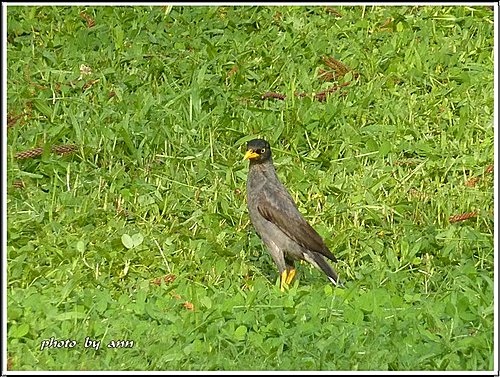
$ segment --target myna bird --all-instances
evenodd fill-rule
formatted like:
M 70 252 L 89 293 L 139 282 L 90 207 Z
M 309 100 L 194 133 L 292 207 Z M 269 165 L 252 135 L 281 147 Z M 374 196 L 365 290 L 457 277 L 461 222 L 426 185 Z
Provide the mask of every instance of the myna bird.
M 302 216 L 291 196 L 279 180 L 274 167 L 269 143 L 262 139 L 255 139 L 247 142 L 247 149 L 244 159 L 248 159 L 250 163 L 247 181 L 247 204 L 251 221 L 257 233 L 267 248 L 278 268 L 280 275 L 280 287 L 282 291 L 290 284 L 295 275 L 294 260 L 305 260 L 324 272 L 334 285 L 338 285 L 338 276 L 328 263 L 325 258 L 335 261 L 337 260 L 325 244 L 321 237 Z

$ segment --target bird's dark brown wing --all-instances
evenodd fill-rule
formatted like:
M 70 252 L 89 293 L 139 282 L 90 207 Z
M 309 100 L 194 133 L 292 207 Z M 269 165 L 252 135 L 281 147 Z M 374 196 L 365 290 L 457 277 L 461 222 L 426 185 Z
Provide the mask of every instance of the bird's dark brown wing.
M 267 220 L 273 223 L 289 237 L 303 247 L 309 250 L 320 253 L 332 261 L 336 261 L 336 259 L 326 246 L 321 237 L 309 224 L 303 217 L 298 210 L 292 198 L 284 188 L 277 185 L 269 185 L 261 191 L 258 200 L 258 209 L 261 215 Z

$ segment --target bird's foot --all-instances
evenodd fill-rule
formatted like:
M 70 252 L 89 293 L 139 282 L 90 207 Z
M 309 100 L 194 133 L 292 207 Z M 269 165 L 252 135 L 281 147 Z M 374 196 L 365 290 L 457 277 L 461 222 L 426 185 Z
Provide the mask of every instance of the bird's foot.
M 292 268 L 293 269 L 287 270 L 285 270 L 281 273 L 280 286 L 281 291 L 283 292 L 285 291 L 285 287 L 288 287 L 292 281 L 296 273 L 296 270 Z
M 292 281 L 296 273 L 296 270 L 292 268 L 293 269 L 288 270 L 288 273 L 286 277 L 286 281 L 285 281 L 288 286 Z

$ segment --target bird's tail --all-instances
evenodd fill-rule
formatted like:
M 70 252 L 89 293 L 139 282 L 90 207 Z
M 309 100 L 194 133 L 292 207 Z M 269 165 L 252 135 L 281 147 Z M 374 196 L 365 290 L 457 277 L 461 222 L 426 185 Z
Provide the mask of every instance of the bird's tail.
M 330 281 L 336 286 L 340 286 L 342 285 L 339 280 L 338 275 L 330 265 L 330 264 L 326 262 L 325 258 L 321 255 L 315 254 L 314 259 L 319 268 L 325 273 Z

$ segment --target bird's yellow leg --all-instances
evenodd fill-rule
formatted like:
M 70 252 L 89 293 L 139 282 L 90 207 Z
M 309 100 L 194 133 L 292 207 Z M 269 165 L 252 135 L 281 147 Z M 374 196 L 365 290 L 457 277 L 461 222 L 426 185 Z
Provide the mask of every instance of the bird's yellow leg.
M 296 273 L 296 271 L 293 267 L 292 269 L 288 270 L 285 283 L 288 285 L 291 283 Z
M 282 292 L 286 289 L 284 288 L 289 286 L 292 281 L 296 273 L 296 270 L 293 268 L 289 270 L 284 270 L 281 274 L 280 284 L 280 288 Z
M 289 271 L 285 270 L 281 273 L 280 284 L 280 289 L 283 293 L 284 292 L 287 279 L 288 272 Z

